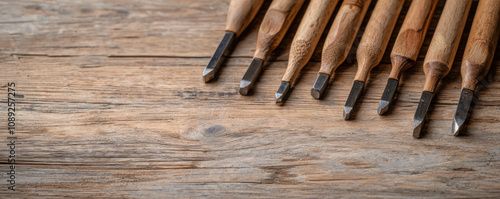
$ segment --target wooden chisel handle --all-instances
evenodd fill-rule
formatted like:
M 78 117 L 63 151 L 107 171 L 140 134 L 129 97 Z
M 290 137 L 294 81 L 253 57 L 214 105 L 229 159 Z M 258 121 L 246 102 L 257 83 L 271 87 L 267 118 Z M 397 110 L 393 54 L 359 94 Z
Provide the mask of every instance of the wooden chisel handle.
M 281 81 L 290 82 L 291 86 L 293 87 L 301 69 L 305 66 L 311 57 L 322 34 L 333 12 L 338 1 L 336 0 L 311 0 L 298 29 L 291 46 L 289 58 L 288 66 L 284 75 Z
M 278 46 L 294 19 L 304 2 L 304 0 L 274 0 L 265 15 L 259 30 L 258 38 L 257 43 L 257 48 L 254 55 L 254 58 L 258 58 L 264 60 L 266 60 L 270 53 Z
M 226 31 L 234 32 L 237 38 L 250 23 L 258 12 L 264 0 L 231 0 L 229 6 L 227 18 Z
M 363 20 L 371 1 L 372 0 L 344 0 L 337 14 L 329 32 L 323 48 L 320 73 L 331 75 L 336 68 L 344 61 L 348 54 Z
M 479 3 L 468 39 L 461 68 L 462 80 L 463 78 L 462 87 L 474 91 L 478 81 L 482 79 L 488 73 L 498 41 L 500 33 L 500 1 L 496 0 L 481 0 Z
M 404 3 L 404 0 L 379 0 L 376 5 L 370 18 L 357 50 L 357 55 L 358 69 L 354 80 L 365 82 L 371 69 L 380 63 L 395 25 L 400 12 Z
M 417 59 L 431 20 L 437 4 L 439 0 L 417 0 L 412 2 L 402 26 L 393 47 L 391 54 L 392 69 L 389 78 L 399 80 L 404 71 L 413 66 Z
M 467 18 L 472 2 L 472 0 L 447 0 L 433 37 L 426 55 L 424 63 L 424 71 L 426 75 L 426 80 L 423 91 L 434 92 L 439 81 L 449 73 L 454 60 Z

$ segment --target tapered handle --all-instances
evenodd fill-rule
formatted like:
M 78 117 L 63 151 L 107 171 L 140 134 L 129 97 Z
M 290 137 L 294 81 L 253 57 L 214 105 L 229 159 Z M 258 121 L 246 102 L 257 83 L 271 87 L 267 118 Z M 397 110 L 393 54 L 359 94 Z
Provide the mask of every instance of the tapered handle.
M 295 81 L 299 75 L 301 70 L 307 63 L 311 57 L 326 26 L 337 4 L 338 0 L 311 0 L 297 31 L 293 40 L 290 50 L 290 55 L 288 59 L 288 65 L 281 81 L 288 82 L 293 86 L 295 85 Z
M 358 69 L 355 78 L 358 81 L 365 82 L 371 69 L 380 63 L 395 25 L 404 2 L 404 0 L 379 0 L 374 9 L 358 47 L 357 54 Z
M 399 79 L 404 71 L 413 66 L 417 59 L 435 9 L 438 2 L 438 0 L 417 0 L 412 2 L 402 26 L 393 47 L 391 54 L 392 69 L 389 78 L 399 80 Z
M 497 45 L 500 33 L 500 1 L 496 0 L 481 0 L 479 3 L 468 39 L 461 68 L 462 80 L 462 87 L 472 90 L 475 90 L 478 81 L 482 79 L 488 72 L 492 62 Z
M 260 58 L 258 59 L 266 60 L 269 55 L 280 43 L 291 24 L 304 2 L 304 0 L 274 0 L 270 6 L 264 18 L 260 27 L 259 32 L 257 43 L 257 48 L 253 58 Z
M 284 75 L 281 81 L 288 82 L 293 86 L 300 73 L 300 71 L 307 63 L 311 57 L 322 34 L 333 12 L 338 1 L 336 0 L 311 0 L 297 31 L 291 46 L 289 58 L 288 66 Z
M 424 71 L 426 75 L 426 80 L 423 91 L 434 92 L 439 81 L 449 73 L 454 60 L 463 31 L 469 11 L 471 6 L 472 0 L 447 0 L 436 29 L 425 58 L 424 65 Z
M 227 18 L 226 31 L 230 31 L 235 33 L 237 37 L 239 36 L 250 23 L 258 12 L 264 0 L 231 0 L 229 6 Z
M 319 73 L 331 75 L 338 66 L 344 61 L 348 54 L 363 20 L 371 1 L 372 0 L 344 0 L 339 10 L 331 27 L 324 45 L 322 54 L 321 67 Z

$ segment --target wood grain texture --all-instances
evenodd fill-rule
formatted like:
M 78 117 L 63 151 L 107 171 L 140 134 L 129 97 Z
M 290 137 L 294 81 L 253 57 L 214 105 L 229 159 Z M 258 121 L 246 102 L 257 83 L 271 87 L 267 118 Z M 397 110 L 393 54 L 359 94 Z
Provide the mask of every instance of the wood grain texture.
M 319 73 L 324 73 L 332 76 L 336 68 L 342 64 L 346 58 L 352 46 L 365 15 L 370 4 L 371 0 L 345 0 L 337 13 L 324 44 L 323 49 L 321 63 L 321 67 Z
M 424 71 L 426 75 L 426 81 L 423 90 L 425 91 L 434 92 L 440 80 L 448 74 L 451 69 L 458 47 L 472 2 L 472 0 L 458 0 L 454 1 L 447 1 L 428 50 L 424 62 Z
M 398 18 L 404 2 L 404 0 L 379 0 L 376 5 L 370 18 L 360 43 L 358 47 L 356 57 L 358 70 L 354 79 L 362 82 L 366 82 L 371 69 L 380 63 L 384 54 L 390 38 Z
M 229 6 L 227 17 L 226 31 L 230 31 L 236 33 L 237 38 L 243 32 L 253 19 L 258 12 L 264 0 L 231 0 Z
M 271 4 L 265 16 L 260 27 L 257 42 L 257 46 L 255 51 L 254 58 L 258 58 L 264 60 L 266 60 L 272 51 L 278 46 L 294 19 L 304 2 L 304 0 L 274 0 Z
M 308 65 L 302 71 L 301 83 L 296 85 L 285 106 L 276 106 L 273 99 L 287 65 L 289 52 L 295 31 L 289 31 L 270 58 L 253 96 L 238 95 L 239 81 L 253 57 L 259 28 L 267 3 L 242 35 L 217 82 L 206 84 L 199 77 L 225 29 L 228 0 L 106 0 L 73 1 L 69 0 L 0 1 L 0 86 L 0 126 L 0 198 L 302 198 L 498 198 L 500 194 L 500 93 L 500 51 L 497 47 L 492 66 L 492 82 L 479 82 L 483 85 L 466 129 L 466 136 L 455 138 L 449 132 L 461 88 L 460 67 L 474 13 L 470 13 L 452 70 L 441 82 L 439 95 L 435 97 L 434 108 L 428 115 L 428 135 L 418 140 L 411 138 L 413 117 L 425 78 L 421 67 L 445 1 L 439 1 L 415 67 L 410 68 L 402 78 L 398 100 L 388 116 L 378 117 L 377 106 L 390 70 L 389 44 L 379 67 L 373 69 L 355 120 L 343 121 L 341 114 L 356 71 L 350 55 L 336 73 L 336 79 L 322 101 L 310 98 L 310 90 L 321 64 L 322 38 Z M 6 187 L 7 157 L 6 122 L 7 82 L 16 82 L 17 94 L 25 96 L 18 99 L 18 132 L 17 192 L 9 192 Z M 395 28 L 400 27 L 410 4 L 407 0 Z M 289 30 L 296 30 L 306 7 L 299 13 Z M 367 18 L 373 9 L 373 2 L 367 13 Z
M 391 52 L 391 57 L 392 69 L 389 78 L 399 80 L 404 71 L 413 66 L 420 52 L 421 47 L 423 43 L 429 26 L 435 9 L 438 2 L 438 0 L 421 0 L 417 1 L 413 1 L 409 9 L 398 35 Z
M 489 71 L 496 47 L 499 39 L 500 32 L 500 1 L 483 0 L 479 2 L 477 10 L 468 40 L 464 55 L 464 60 L 462 63 L 461 71 L 462 77 L 462 87 L 472 90 L 475 90 L 477 83 L 483 78 L 484 78 Z
M 291 86 L 294 86 L 302 68 L 307 64 L 312 56 L 323 32 L 333 12 L 338 1 L 336 0 L 311 0 L 293 40 L 290 51 L 288 66 L 281 81 L 290 82 Z

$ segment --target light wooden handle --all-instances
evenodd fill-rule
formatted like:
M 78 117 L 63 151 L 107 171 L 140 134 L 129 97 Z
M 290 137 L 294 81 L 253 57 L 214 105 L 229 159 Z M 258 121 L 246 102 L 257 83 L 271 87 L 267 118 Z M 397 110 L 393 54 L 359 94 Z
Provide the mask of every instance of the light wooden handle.
M 311 0 L 297 31 L 291 46 L 288 65 L 285 73 L 281 81 L 290 82 L 291 86 L 293 87 L 301 69 L 305 66 L 311 57 L 322 34 L 333 12 L 338 1 L 336 0 Z
M 454 60 L 463 31 L 469 11 L 471 6 L 472 0 L 447 0 L 436 29 L 425 58 L 424 65 L 424 71 L 426 75 L 426 80 L 423 91 L 434 92 L 439 81 L 449 73 Z
M 402 26 L 393 47 L 391 54 L 392 69 L 389 78 L 400 80 L 399 79 L 404 71 L 413 66 L 417 59 L 431 20 L 438 1 L 439 0 L 417 0 L 412 2 Z
M 259 33 L 257 43 L 257 48 L 253 58 L 260 58 L 258 59 L 266 60 L 270 53 L 278 46 L 294 19 L 301 7 L 305 0 L 274 0 L 265 15 L 259 30 Z
M 227 18 L 226 31 L 230 31 L 235 33 L 237 37 L 239 36 L 250 23 L 258 12 L 264 0 L 231 0 L 229 6 Z
M 482 79 L 488 72 L 492 62 L 497 45 L 500 33 L 500 1 L 496 0 L 480 0 L 474 19 L 464 54 L 464 56 L 461 68 L 462 80 L 462 87 L 472 90 L 475 90 L 478 81 Z
M 365 15 L 370 4 L 371 0 L 344 0 L 344 1 L 339 10 L 332 25 L 324 45 L 323 48 L 321 66 L 319 73 L 322 73 L 331 75 L 338 66 L 344 61 L 348 54 L 356 36 Z
M 404 0 L 379 0 L 375 7 L 372 15 L 370 18 L 357 50 L 357 55 L 358 69 L 355 78 L 358 81 L 365 82 L 371 69 L 380 63 L 395 25 L 400 12 L 404 3 Z

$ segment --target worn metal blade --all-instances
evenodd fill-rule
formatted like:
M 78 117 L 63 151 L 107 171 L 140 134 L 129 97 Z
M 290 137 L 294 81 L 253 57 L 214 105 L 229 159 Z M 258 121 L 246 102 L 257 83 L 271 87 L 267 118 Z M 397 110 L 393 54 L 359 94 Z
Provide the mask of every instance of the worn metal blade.
M 203 72 L 203 78 L 205 82 L 208 82 L 214 79 L 218 73 L 226 57 L 228 56 L 232 49 L 235 43 L 236 34 L 234 32 L 226 31 L 220 43 Z

